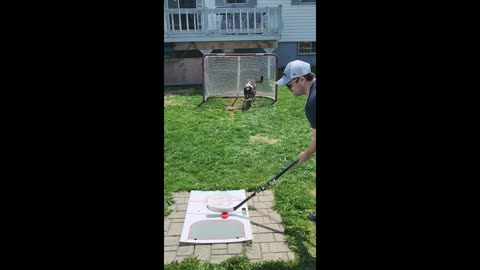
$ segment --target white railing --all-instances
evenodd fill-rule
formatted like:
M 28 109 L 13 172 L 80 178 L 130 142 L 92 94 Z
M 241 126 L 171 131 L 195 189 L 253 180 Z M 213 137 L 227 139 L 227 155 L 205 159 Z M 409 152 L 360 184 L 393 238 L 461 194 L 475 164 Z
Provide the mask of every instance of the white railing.
M 277 7 L 255 8 L 227 8 L 205 9 L 182 8 L 172 9 L 164 9 L 164 35 L 168 36 L 183 35 L 192 35 L 196 36 L 207 35 L 212 36 L 261 34 L 266 35 L 279 35 L 282 29 L 281 6 Z

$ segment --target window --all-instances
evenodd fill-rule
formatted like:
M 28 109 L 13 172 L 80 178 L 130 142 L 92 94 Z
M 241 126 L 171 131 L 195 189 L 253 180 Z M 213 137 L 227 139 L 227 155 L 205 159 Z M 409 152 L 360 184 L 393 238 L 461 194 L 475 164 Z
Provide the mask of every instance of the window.
M 299 51 L 298 49 L 298 54 L 316 54 L 316 42 L 299 42 L 298 45 Z
M 291 5 L 309 5 L 316 4 L 316 0 L 291 0 Z
M 257 0 L 215 0 L 215 6 L 218 7 L 256 7 L 257 5 Z
M 194 0 L 168 0 L 167 3 L 167 7 L 171 9 L 182 8 L 196 8 L 196 1 Z

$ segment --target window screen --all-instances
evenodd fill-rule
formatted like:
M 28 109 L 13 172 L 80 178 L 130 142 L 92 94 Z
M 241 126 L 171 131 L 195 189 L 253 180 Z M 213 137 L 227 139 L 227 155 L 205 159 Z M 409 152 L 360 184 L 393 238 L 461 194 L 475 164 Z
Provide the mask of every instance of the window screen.
M 298 48 L 299 48 L 298 54 L 316 54 L 316 42 L 299 42 Z

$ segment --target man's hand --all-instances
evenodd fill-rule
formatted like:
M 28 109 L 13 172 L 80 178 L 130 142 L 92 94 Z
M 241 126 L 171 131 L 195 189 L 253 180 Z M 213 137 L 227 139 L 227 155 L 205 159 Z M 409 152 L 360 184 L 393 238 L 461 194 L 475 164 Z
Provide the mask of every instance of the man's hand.
M 298 159 L 299 157 L 299 164 L 308 161 L 311 157 L 316 151 L 316 129 L 312 128 L 312 139 L 307 149 L 299 154 Z
M 309 154 L 306 152 L 301 152 L 298 157 L 299 159 L 299 164 L 303 163 L 309 160 L 311 156 L 311 154 Z

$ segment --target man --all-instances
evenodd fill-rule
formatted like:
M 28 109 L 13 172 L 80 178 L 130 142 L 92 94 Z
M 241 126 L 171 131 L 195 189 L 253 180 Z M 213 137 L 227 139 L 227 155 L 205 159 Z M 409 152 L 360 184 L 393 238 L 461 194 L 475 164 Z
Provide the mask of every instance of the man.
M 295 60 L 288 63 L 284 71 L 283 77 L 275 83 L 279 85 L 287 85 L 288 89 L 296 96 L 306 95 L 308 97 L 305 108 L 305 113 L 307 118 L 310 123 L 312 134 L 312 138 L 308 147 L 298 155 L 299 163 L 303 163 L 309 160 L 316 151 L 316 81 L 315 74 L 311 72 L 310 64 L 299 60 Z M 316 213 L 308 214 L 309 219 L 316 222 Z

